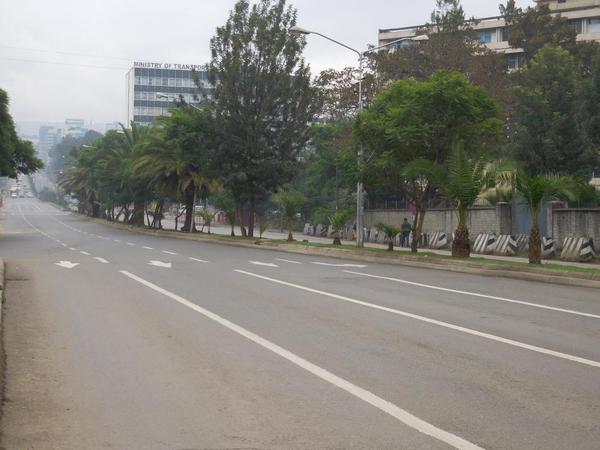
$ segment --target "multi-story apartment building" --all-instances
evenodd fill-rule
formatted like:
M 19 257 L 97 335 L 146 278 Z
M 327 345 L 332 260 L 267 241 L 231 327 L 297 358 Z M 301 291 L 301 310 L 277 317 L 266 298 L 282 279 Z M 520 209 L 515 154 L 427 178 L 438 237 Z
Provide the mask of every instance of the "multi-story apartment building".
M 171 64 L 140 62 L 136 62 L 127 74 L 127 110 L 128 124 L 132 121 L 141 124 L 148 125 L 153 123 L 157 117 L 168 115 L 176 100 L 182 97 L 184 101 L 193 105 L 199 104 L 211 90 L 208 82 L 205 67 L 200 65 L 182 64 Z M 194 79 L 196 77 L 200 80 L 201 86 L 197 86 Z
M 553 12 L 567 18 L 578 34 L 577 39 L 581 41 L 600 41 L 600 0 L 535 0 L 541 4 L 547 4 Z M 522 60 L 522 49 L 509 47 L 505 20 L 499 16 L 479 19 L 473 24 L 473 28 L 479 33 L 479 39 L 491 50 L 506 54 L 510 68 L 518 68 Z M 414 36 L 423 25 L 379 30 L 379 41 L 380 45 L 402 38 Z

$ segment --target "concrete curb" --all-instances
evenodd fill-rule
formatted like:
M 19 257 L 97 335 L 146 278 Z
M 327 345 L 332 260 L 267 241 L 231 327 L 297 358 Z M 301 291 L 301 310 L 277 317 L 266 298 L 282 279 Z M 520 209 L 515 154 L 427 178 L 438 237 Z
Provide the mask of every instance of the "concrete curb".
M 426 260 L 427 256 L 399 255 L 395 254 L 388 256 L 384 254 L 372 255 L 365 253 L 357 253 L 351 250 L 344 249 L 322 248 L 297 245 L 280 245 L 271 241 L 258 239 L 254 242 L 238 241 L 216 235 L 187 234 L 171 231 L 145 229 L 119 223 L 114 223 L 81 215 L 78 216 L 92 222 L 105 225 L 139 234 L 160 237 L 165 237 L 256 249 L 273 250 L 288 253 L 322 256 L 347 260 L 441 270 L 494 277 L 500 277 L 564 285 L 568 286 L 600 289 L 600 274 L 592 274 L 554 270 L 548 270 L 531 267 L 514 266 L 503 264 L 480 264 L 476 262 L 447 259 L 434 259 Z

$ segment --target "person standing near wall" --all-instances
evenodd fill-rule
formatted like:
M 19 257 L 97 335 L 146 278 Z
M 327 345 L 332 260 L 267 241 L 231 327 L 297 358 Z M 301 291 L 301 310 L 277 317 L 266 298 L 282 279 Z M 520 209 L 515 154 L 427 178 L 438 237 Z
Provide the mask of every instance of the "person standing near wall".
M 408 247 L 410 233 L 412 230 L 412 224 L 408 222 L 408 218 L 404 218 L 404 220 L 401 226 L 401 239 L 400 246 L 403 247 Z

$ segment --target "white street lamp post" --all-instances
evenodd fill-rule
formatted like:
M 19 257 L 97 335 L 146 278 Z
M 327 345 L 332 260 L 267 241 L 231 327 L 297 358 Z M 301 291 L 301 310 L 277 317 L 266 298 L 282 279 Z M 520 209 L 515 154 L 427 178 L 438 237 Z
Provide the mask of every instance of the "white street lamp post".
M 368 54 L 404 41 L 426 41 L 429 39 L 427 35 L 421 35 L 398 39 L 379 46 L 370 48 L 362 52 L 325 35 L 317 32 L 301 28 L 302 27 L 293 26 L 288 30 L 293 33 L 306 35 L 313 34 L 320 36 L 357 54 L 359 62 L 359 112 L 363 111 L 363 99 L 362 84 L 364 73 L 364 58 Z M 360 248 L 364 246 L 363 223 L 363 184 L 360 178 L 357 183 L 356 229 L 357 229 L 356 245 Z M 363 156 L 362 148 L 359 148 L 359 166 L 362 162 Z

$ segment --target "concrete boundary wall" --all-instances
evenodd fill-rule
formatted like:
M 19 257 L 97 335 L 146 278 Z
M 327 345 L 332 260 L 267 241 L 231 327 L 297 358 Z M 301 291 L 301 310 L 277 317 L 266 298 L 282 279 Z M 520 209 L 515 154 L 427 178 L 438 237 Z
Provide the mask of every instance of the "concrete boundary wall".
M 600 248 L 600 208 L 581 209 L 563 208 L 558 208 L 552 210 L 548 223 L 548 227 L 556 241 L 558 245 L 562 246 L 566 238 L 588 238 L 593 240 L 596 251 Z
M 467 222 L 469 229 L 471 240 L 475 239 L 478 234 L 482 233 L 511 234 L 511 206 L 507 203 L 499 203 L 494 207 L 485 207 L 475 208 L 471 210 Z M 458 225 L 458 218 L 455 210 L 451 209 L 431 209 L 426 212 L 423 229 L 423 233 L 445 232 L 450 238 Z M 365 212 L 365 228 L 374 227 L 378 222 L 382 222 L 399 227 L 405 217 L 412 222 L 413 218 L 412 212 L 405 210 L 372 210 Z

